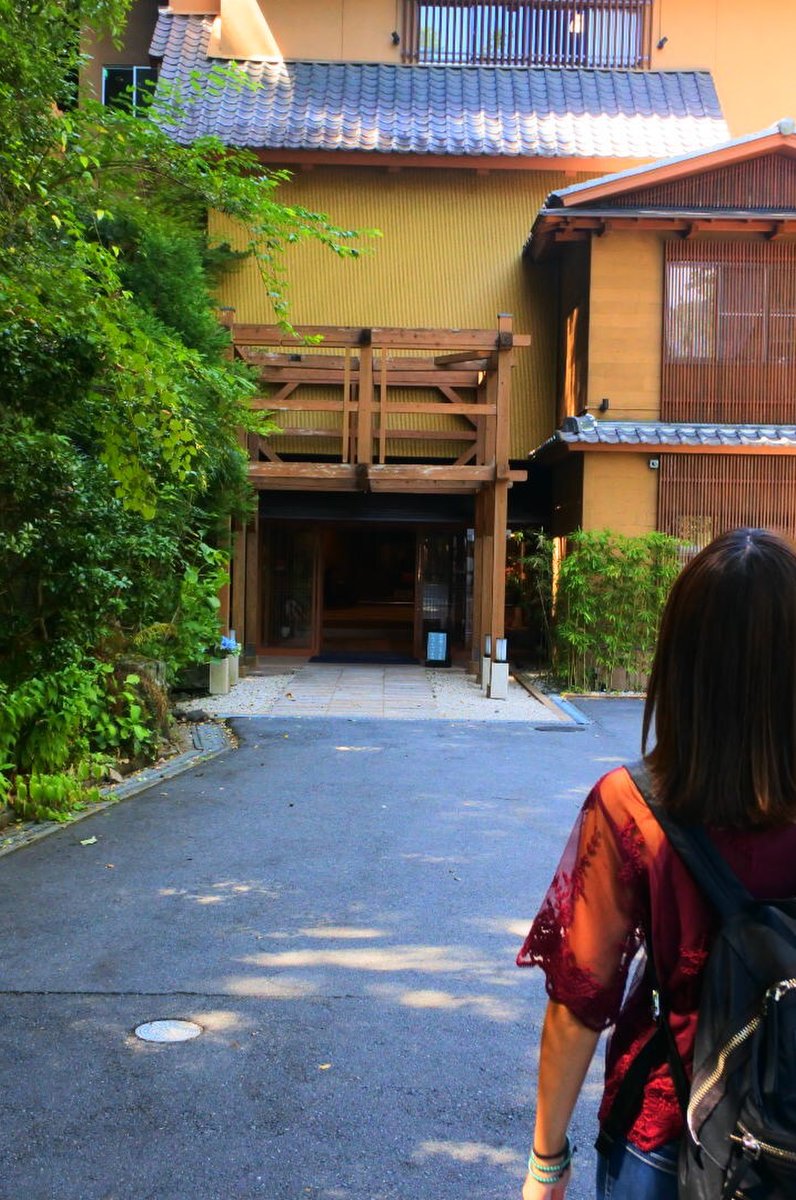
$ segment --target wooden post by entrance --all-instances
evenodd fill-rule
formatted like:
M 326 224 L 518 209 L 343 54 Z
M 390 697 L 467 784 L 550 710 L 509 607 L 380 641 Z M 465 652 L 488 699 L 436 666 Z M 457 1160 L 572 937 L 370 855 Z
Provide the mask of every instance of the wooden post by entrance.
M 245 529 L 238 525 L 233 533 L 231 572 L 231 605 L 230 626 L 235 629 L 238 641 L 243 644 L 245 636 Z
M 244 659 L 247 665 L 256 665 L 257 648 L 260 638 L 259 622 L 260 612 L 260 595 L 261 565 L 259 509 L 245 528 L 245 588 L 244 629 L 242 638 Z
M 496 417 L 494 424 L 488 428 L 484 448 L 486 462 L 494 467 L 494 482 L 487 483 L 476 497 L 473 644 L 471 651 L 471 665 L 479 675 L 485 635 L 490 634 L 494 653 L 497 639 L 505 637 L 505 585 L 508 496 L 510 477 L 509 405 L 513 347 L 512 318 L 502 313 L 498 319 L 497 364 L 486 380 L 487 403 L 495 405 Z
M 477 675 L 479 683 L 481 680 L 481 657 L 483 650 L 483 613 L 484 537 L 485 520 L 484 505 L 484 493 L 482 489 L 475 495 L 474 519 L 473 612 L 469 673 Z

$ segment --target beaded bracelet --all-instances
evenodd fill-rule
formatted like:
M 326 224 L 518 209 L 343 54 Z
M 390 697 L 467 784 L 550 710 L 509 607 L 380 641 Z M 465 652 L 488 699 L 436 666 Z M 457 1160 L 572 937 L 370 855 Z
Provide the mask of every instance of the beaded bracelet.
M 560 1182 L 571 1164 L 574 1150 L 567 1135 L 564 1147 L 557 1155 L 540 1155 L 532 1148 L 528 1163 L 528 1170 L 531 1176 L 535 1181 L 545 1185 L 552 1186 Z

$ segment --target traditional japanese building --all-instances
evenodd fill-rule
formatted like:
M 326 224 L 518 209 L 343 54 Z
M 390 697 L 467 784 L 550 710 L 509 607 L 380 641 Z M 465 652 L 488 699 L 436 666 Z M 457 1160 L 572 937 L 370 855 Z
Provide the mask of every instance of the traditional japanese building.
M 764 132 L 697 153 L 552 192 L 535 222 L 525 251 L 533 260 L 557 262 L 561 298 L 559 428 L 533 455 L 534 462 L 551 465 L 553 484 L 551 531 L 561 538 L 576 528 L 645 532 L 659 528 L 698 549 L 723 530 L 740 524 L 772 527 L 796 536 L 796 128 L 790 119 Z
M 111 103 L 119 88 L 147 80 L 149 71 L 190 97 L 170 131 L 180 141 L 211 133 L 293 174 L 279 198 L 329 215 L 342 227 L 382 231 L 369 254 L 349 264 L 308 243 L 287 254 L 292 320 L 299 329 L 323 333 L 322 346 L 309 348 L 278 331 L 255 264 L 245 264 L 219 291 L 237 354 L 260 366 L 263 406 L 276 414 L 281 433 L 250 444 L 251 478 L 261 497 L 256 520 L 240 535 L 232 576 L 230 622 L 245 638 L 247 653 L 376 650 L 421 656 L 428 631 L 444 630 L 454 648 L 475 657 L 483 636 L 503 634 L 506 529 L 533 525 L 563 536 L 575 527 L 666 528 L 689 537 L 716 530 L 740 509 L 699 510 L 704 468 L 745 456 L 719 453 L 728 440 L 786 419 L 794 386 L 773 361 L 753 374 L 757 398 L 778 378 L 780 407 L 751 403 L 737 334 L 721 333 L 718 324 L 745 325 L 740 299 L 761 309 L 768 355 L 782 354 L 795 320 L 786 284 L 761 283 L 789 259 L 790 132 L 743 140 L 793 106 L 789 48 L 796 33 L 796 9 L 768 0 L 757 5 L 751 38 L 748 6 L 716 0 L 524 0 L 518 3 L 422 3 L 418 0 L 173 0 L 168 7 L 137 3 L 125 48 L 95 47 L 86 80 Z M 768 432 L 752 452 L 756 492 L 790 469 L 785 440 Z M 249 86 L 213 79 L 218 64 L 237 62 Z M 235 244 L 236 229 L 211 213 L 210 233 Z M 713 366 L 683 361 L 712 346 Z M 707 421 L 715 433 L 686 431 Z

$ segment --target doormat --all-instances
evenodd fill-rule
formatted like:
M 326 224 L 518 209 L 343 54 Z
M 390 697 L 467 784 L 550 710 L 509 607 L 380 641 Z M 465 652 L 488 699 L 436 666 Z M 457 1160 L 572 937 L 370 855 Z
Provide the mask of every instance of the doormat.
M 410 655 L 386 651 L 330 651 L 321 653 L 308 659 L 310 663 L 342 664 L 404 665 L 418 665 L 418 659 Z

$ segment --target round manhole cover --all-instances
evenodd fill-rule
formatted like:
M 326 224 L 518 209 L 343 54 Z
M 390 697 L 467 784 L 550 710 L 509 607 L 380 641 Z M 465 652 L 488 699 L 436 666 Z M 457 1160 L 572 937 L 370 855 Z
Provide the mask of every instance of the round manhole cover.
M 163 1043 L 186 1041 L 195 1038 L 201 1034 L 202 1030 L 201 1026 L 192 1021 L 177 1019 L 164 1019 L 152 1021 L 142 1024 L 135 1028 L 135 1035 L 140 1039 L 148 1042 Z

